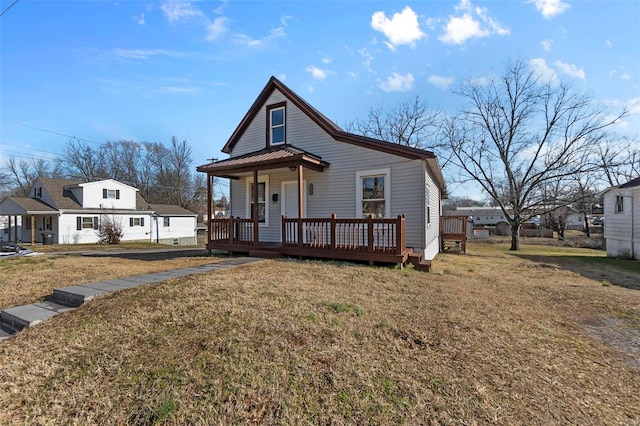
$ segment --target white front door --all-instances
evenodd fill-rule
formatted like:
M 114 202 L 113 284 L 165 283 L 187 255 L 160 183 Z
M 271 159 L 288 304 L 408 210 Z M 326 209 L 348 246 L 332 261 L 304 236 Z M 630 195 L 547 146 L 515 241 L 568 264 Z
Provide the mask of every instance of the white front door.
M 282 183 L 282 195 L 283 197 L 281 207 L 281 213 L 290 219 L 298 218 L 298 181 L 287 181 Z M 288 242 L 297 242 L 298 238 L 297 236 L 298 232 L 297 225 L 289 224 L 287 231 L 288 237 Z M 302 217 L 305 217 L 306 211 L 306 195 L 303 191 L 303 213 Z M 303 181 L 303 189 L 306 185 L 306 181 Z
M 298 181 L 288 181 L 282 183 L 282 192 L 283 196 L 282 205 L 282 214 L 289 218 L 298 218 Z M 303 194 L 303 217 L 305 217 L 306 207 L 305 199 L 307 195 Z M 303 188 L 305 184 L 303 181 Z

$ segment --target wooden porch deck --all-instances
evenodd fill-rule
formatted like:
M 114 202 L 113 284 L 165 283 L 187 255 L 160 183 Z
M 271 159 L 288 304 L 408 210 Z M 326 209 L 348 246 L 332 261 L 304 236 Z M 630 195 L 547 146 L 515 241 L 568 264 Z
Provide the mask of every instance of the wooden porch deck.
M 375 219 L 371 217 L 362 219 L 338 219 L 335 214 L 330 218 L 313 218 L 293 219 L 282 217 L 282 234 L 280 242 L 266 242 L 255 239 L 257 222 L 251 219 L 232 218 L 224 219 L 214 219 L 210 221 L 207 249 L 225 250 L 234 253 L 247 253 L 258 257 L 295 256 L 344 260 L 351 260 L 386 263 L 405 264 L 412 253 L 411 249 L 406 247 L 406 223 L 403 214 L 394 219 Z

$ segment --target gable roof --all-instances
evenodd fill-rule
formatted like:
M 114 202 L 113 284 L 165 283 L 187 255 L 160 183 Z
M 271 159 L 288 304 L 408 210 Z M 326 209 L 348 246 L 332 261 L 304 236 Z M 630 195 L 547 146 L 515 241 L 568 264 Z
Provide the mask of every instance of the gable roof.
M 624 184 L 619 186 L 619 188 L 628 188 L 633 187 L 640 186 L 640 177 L 633 179 L 628 182 Z
M 251 107 L 233 133 L 221 151 L 229 155 L 250 124 L 259 113 L 271 94 L 277 89 L 312 120 L 335 140 L 412 159 L 422 159 L 435 158 L 433 152 L 362 136 L 346 132 L 299 96 L 276 78 L 272 76 Z
M 7 197 L 0 202 L 0 213 L 4 215 L 20 214 L 49 213 L 56 212 L 56 209 L 40 200 L 26 197 Z
M 66 189 L 66 187 L 71 187 L 82 183 L 82 181 L 40 177 L 38 179 L 47 193 L 48 193 L 52 200 L 54 205 L 52 207 L 59 210 L 62 209 L 76 209 L 83 208 L 81 204 L 76 198 L 70 190 Z

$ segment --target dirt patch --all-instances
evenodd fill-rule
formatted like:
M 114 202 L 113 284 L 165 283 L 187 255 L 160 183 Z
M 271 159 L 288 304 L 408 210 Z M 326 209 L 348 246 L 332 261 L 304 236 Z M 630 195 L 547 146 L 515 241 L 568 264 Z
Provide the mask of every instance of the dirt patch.
M 627 318 L 606 317 L 591 317 L 584 321 L 584 325 L 587 335 L 605 345 L 616 349 L 627 364 L 635 368 L 640 372 L 640 330 L 636 322 Z

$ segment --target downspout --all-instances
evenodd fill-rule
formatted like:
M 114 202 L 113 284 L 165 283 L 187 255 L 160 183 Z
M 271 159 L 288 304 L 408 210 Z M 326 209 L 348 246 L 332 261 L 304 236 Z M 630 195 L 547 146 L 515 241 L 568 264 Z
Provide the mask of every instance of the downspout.
M 635 259 L 634 250 L 634 210 L 633 195 L 628 196 L 631 202 L 630 213 L 630 249 L 631 259 Z

